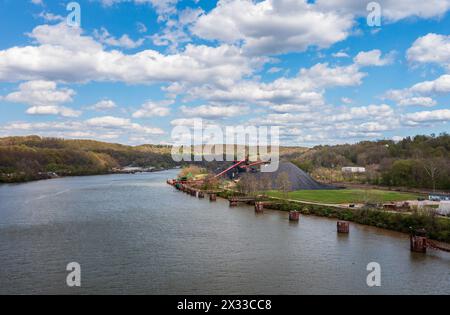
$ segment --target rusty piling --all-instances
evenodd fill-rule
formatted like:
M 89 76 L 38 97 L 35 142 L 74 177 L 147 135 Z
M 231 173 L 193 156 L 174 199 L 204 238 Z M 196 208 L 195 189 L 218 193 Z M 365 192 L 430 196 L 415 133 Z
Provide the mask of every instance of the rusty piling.
M 234 207 L 238 206 L 238 200 L 234 198 L 230 198 L 232 199 L 229 199 L 229 203 L 230 207 Z
M 263 213 L 264 211 L 264 204 L 261 202 L 256 202 L 255 205 L 255 212 L 258 213 Z
M 348 234 L 350 230 L 350 226 L 349 222 L 343 221 L 338 221 L 337 224 L 337 232 L 341 234 Z
M 300 218 L 300 212 L 296 211 L 290 211 L 289 214 L 289 221 L 298 222 Z
M 421 253 L 426 253 L 427 251 L 427 237 L 423 236 L 411 235 L 410 239 L 411 249 L 412 252 Z

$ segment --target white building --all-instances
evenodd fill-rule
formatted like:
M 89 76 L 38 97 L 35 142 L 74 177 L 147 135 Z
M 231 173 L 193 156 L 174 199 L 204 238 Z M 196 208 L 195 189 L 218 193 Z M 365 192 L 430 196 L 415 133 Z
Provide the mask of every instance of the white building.
M 364 167 L 343 167 L 342 170 L 342 172 L 347 173 L 364 173 L 366 172 L 366 168 Z
M 448 194 L 438 194 L 434 193 L 429 195 L 429 200 L 432 201 L 450 201 L 450 195 Z
M 447 216 L 450 215 L 450 201 L 441 201 L 439 204 L 438 212 L 439 214 Z

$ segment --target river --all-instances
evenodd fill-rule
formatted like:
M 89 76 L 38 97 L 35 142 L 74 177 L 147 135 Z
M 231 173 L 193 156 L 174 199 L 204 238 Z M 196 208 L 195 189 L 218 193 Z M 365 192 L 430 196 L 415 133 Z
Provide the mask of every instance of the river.
M 221 200 L 211 204 L 208 199 L 200 200 L 179 192 L 164 182 L 176 175 L 176 170 L 156 173 L 63 178 L 29 183 L 0 186 L 0 294 L 263 294 L 450 294 L 450 254 L 431 251 L 427 255 L 410 253 L 408 236 L 404 234 L 353 224 L 349 235 L 337 235 L 335 220 L 302 215 L 300 223 L 289 223 L 287 212 L 267 211 L 262 215 L 256 215 L 252 207 L 229 208 L 228 202 Z M 72 261 L 81 264 L 81 288 L 69 288 L 66 284 L 66 265 Z M 381 265 L 381 287 L 367 287 L 367 266 L 372 261 Z

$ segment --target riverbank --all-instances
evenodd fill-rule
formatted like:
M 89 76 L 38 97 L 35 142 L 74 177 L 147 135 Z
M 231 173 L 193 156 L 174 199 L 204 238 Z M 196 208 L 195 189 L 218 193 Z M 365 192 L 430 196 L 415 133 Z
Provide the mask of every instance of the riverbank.
M 333 218 L 337 219 L 394 231 L 409 234 L 414 230 L 425 229 L 430 239 L 446 243 L 450 243 L 450 219 L 434 215 L 430 213 L 417 211 L 410 213 L 404 213 L 366 208 L 361 209 L 342 207 L 338 205 L 322 205 L 310 203 L 302 203 L 301 201 L 283 200 L 276 201 L 269 197 L 261 197 L 260 201 L 267 201 L 263 207 L 269 209 L 283 211 L 297 211 L 304 215 L 312 215 L 320 217 Z M 216 196 L 227 199 L 237 194 L 231 191 L 222 191 Z

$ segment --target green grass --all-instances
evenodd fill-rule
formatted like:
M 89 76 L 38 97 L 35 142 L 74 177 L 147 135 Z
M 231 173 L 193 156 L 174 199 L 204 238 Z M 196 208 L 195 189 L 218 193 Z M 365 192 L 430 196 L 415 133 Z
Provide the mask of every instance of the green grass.
M 416 200 L 419 196 L 415 194 L 395 192 L 392 191 L 376 190 L 343 189 L 345 190 L 317 190 L 309 191 L 305 190 L 290 192 L 289 195 L 289 199 L 303 201 L 331 204 L 362 203 L 369 202 L 382 202 Z M 283 198 L 283 193 L 278 191 L 270 191 L 267 195 L 274 197 Z

